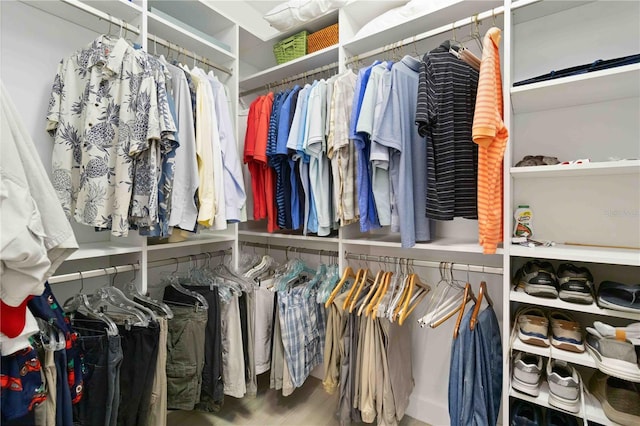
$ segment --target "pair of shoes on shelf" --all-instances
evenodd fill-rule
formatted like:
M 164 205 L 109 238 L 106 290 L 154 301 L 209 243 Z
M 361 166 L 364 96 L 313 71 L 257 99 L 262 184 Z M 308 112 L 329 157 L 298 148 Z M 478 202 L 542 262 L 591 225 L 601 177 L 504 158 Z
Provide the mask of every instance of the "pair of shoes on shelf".
M 586 347 L 589 353 L 594 359 L 599 370 L 608 375 L 636 383 L 640 383 L 640 323 L 635 323 L 622 327 L 614 327 L 596 320 L 592 327 L 587 327 Z
M 547 165 L 554 165 L 559 164 L 559 160 L 555 157 L 546 156 L 540 155 L 535 156 L 527 155 L 520 161 L 514 167 L 538 166 Z
M 573 352 L 580 353 L 585 352 L 584 339 L 582 329 L 579 323 L 570 315 L 566 313 L 558 311 L 554 311 L 547 314 L 542 309 L 534 307 L 525 307 L 518 312 L 516 319 L 517 334 L 520 340 L 525 343 L 543 347 L 548 347 L 552 344 L 556 348 Z
M 530 295 L 540 297 L 555 298 L 559 297 L 562 300 L 573 303 L 586 304 L 592 304 L 594 291 L 593 286 L 593 277 L 590 271 L 584 267 L 579 267 L 569 263 L 560 264 L 556 273 L 550 262 L 537 260 L 533 260 L 528 262 L 516 272 L 515 280 L 516 290 L 521 289 Z
M 513 403 L 511 410 L 510 426 L 538 426 L 542 425 L 549 426 L 578 426 L 578 421 L 574 416 L 551 409 L 547 409 L 545 414 L 543 414 L 543 408 L 535 404 L 526 401 L 518 400 Z
M 589 390 L 601 403 L 604 413 L 611 421 L 625 426 L 640 425 L 640 385 L 615 377 L 609 376 L 597 370 L 589 382 Z
M 573 366 L 564 361 L 551 359 L 546 364 L 546 376 L 549 388 L 549 404 L 555 407 L 573 413 L 580 412 L 581 380 L 579 375 Z M 514 390 L 536 397 L 539 395 L 540 387 L 542 381 L 543 361 L 541 356 L 522 353 L 517 353 L 513 359 L 512 386 Z
M 631 312 L 640 314 L 640 284 L 631 285 L 610 281 L 603 281 L 600 285 L 597 292 L 597 303 L 599 307 L 628 312 Z

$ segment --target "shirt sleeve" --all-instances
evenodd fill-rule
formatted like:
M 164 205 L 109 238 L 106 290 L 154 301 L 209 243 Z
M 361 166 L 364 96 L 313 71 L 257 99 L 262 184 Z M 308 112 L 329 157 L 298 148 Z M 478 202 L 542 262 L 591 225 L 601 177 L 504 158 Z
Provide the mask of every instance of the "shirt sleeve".
M 60 62 L 53 82 L 48 106 L 46 130 L 52 136 L 54 136 L 60 121 L 60 117 L 62 105 L 62 98 L 65 87 L 64 88 L 65 67 L 66 69 L 65 62 L 61 60 Z
M 246 195 L 241 167 L 231 118 L 228 106 L 227 99 L 223 86 L 219 84 L 216 98 L 217 106 L 216 111 L 218 115 L 218 124 L 224 169 L 224 177 L 226 212 L 227 220 L 235 222 L 240 221 L 241 217 L 241 210 L 246 201 Z

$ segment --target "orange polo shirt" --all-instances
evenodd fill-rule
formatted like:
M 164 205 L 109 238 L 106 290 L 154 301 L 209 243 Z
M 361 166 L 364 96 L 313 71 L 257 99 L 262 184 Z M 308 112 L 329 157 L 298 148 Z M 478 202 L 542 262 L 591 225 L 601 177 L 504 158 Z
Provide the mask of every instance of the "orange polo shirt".
M 494 27 L 488 30 L 483 40 L 483 51 L 480 69 L 472 133 L 473 141 L 478 144 L 478 210 L 479 242 L 485 254 L 495 254 L 498 243 L 503 240 L 503 159 L 508 137 L 508 131 L 503 120 L 503 97 L 500 67 L 499 44 L 501 36 L 501 30 Z

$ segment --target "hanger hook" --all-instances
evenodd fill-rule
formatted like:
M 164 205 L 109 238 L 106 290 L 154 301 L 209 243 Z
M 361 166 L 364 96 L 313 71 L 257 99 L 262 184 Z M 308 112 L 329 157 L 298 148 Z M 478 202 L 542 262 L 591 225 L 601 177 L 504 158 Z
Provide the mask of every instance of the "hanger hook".
M 112 287 L 115 286 L 115 280 L 119 272 L 116 266 L 114 266 L 114 274 L 111 280 L 111 285 Z
M 137 278 L 137 270 L 136 266 L 139 265 L 139 261 L 135 263 L 137 264 L 131 264 L 132 268 L 133 268 L 133 272 L 134 276 L 132 281 L 134 284 Z
M 82 272 L 83 271 L 78 271 L 79 275 L 80 275 L 81 285 L 80 293 L 82 294 L 84 291 L 84 278 Z
M 171 258 L 175 260 L 175 263 L 176 267 L 173 273 L 176 274 L 177 274 L 179 269 L 179 265 L 178 258 L 176 257 Z
M 120 28 L 119 37 L 122 38 L 122 34 L 124 23 L 124 21 L 122 20 L 120 20 Z
M 106 35 L 111 35 L 112 27 L 112 19 L 110 14 L 109 16 L 109 25 L 108 34 Z
M 492 14 L 493 26 L 496 27 L 497 27 L 496 21 L 495 8 L 492 9 Z
M 455 23 L 452 23 L 452 28 L 453 38 L 452 40 L 456 42 L 457 42 L 456 34 L 456 30 Z

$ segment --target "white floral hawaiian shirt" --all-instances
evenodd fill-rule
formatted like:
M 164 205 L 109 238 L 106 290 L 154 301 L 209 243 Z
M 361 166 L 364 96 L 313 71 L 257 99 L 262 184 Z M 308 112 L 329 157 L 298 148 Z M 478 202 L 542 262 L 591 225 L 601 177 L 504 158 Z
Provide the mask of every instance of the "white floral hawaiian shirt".
M 69 218 L 73 217 L 79 223 L 100 228 L 110 228 L 114 236 L 127 236 L 129 228 L 128 216 L 132 193 L 135 159 L 150 148 L 150 141 L 159 141 L 161 137 L 161 127 L 158 108 L 157 89 L 153 77 L 137 58 L 135 50 L 123 39 L 113 40 L 106 36 L 100 36 L 88 46 L 60 63 L 53 85 L 47 118 L 47 129 L 54 138 L 52 180 L 64 210 Z

